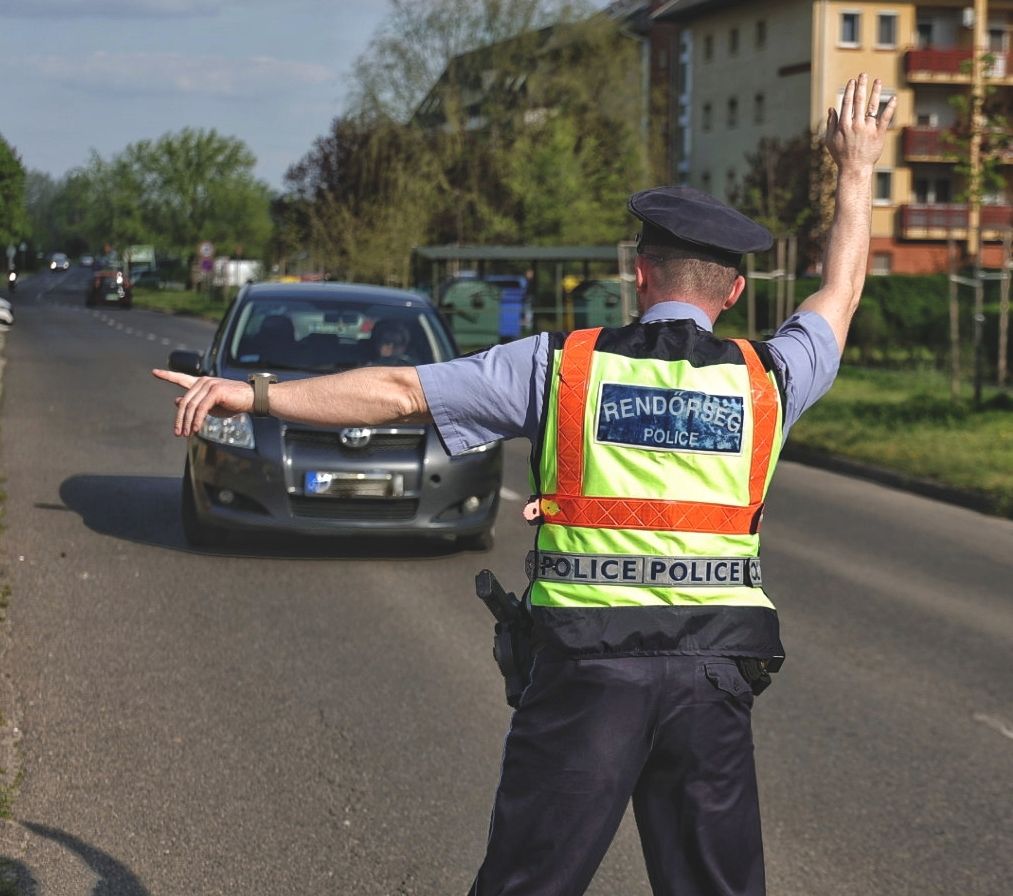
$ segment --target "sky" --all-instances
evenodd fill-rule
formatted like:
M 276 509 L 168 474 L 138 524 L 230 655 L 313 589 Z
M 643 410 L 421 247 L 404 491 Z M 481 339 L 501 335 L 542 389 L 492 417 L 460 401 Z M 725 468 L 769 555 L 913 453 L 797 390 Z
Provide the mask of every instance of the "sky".
M 138 140 L 154 138 L 189 127 L 210 129 L 243 140 L 257 158 L 255 175 L 280 190 L 286 169 L 301 158 L 343 110 L 354 62 L 363 53 L 388 10 L 386 0 L 1 0 L 0 13 L 0 83 L 6 93 L 0 114 L 0 134 L 13 146 L 27 169 L 43 171 L 57 178 L 86 163 L 92 150 L 107 160 Z

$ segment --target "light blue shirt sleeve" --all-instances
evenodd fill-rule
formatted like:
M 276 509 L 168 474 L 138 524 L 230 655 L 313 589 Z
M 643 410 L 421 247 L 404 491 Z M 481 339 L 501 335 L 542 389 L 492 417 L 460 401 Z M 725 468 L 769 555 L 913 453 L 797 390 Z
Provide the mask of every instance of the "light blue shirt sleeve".
M 819 313 L 809 311 L 797 313 L 788 318 L 766 343 L 783 377 L 786 394 L 783 433 L 786 438 L 789 429 L 803 413 L 830 389 L 839 369 L 840 353 L 834 334 L 828 322 Z
M 547 372 L 549 337 L 545 332 L 494 347 L 486 351 L 446 362 L 419 366 L 417 370 L 435 425 L 448 452 L 453 455 L 492 441 L 517 437 L 536 438 L 543 404 L 543 393 Z

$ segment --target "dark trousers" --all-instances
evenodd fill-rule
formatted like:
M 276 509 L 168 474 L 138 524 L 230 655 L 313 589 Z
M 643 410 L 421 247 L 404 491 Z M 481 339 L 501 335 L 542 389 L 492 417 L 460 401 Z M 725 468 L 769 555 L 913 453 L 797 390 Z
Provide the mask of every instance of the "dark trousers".
M 506 739 L 501 780 L 494 804 L 487 853 L 470 892 L 471 896 L 578 896 L 586 891 L 631 798 L 654 896 L 763 896 L 765 883 L 750 719 L 753 695 L 732 659 L 670 656 L 603 659 L 547 659 L 539 657 Z

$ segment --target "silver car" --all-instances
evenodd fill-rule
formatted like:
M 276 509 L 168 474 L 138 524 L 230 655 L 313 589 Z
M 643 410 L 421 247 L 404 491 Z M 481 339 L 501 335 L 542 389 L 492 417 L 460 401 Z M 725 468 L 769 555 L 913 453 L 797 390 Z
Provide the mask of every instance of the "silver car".
M 228 418 L 208 418 L 198 434 L 189 439 L 182 484 L 181 514 L 185 538 L 194 546 L 219 546 L 229 532 L 280 531 L 310 535 L 426 535 L 455 538 L 464 548 L 485 549 L 491 546 L 502 478 L 502 447 L 496 442 L 452 459 L 431 424 L 331 429 L 242 414 Z M 285 380 L 373 365 L 417 365 L 455 357 L 455 341 L 428 300 L 406 291 L 351 284 L 323 283 L 260 283 L 245 286 L 226 313 L 206 353 L 172 352 L 169 367 L 180 372 L 245 380 L 255 371 L 270 371 Z

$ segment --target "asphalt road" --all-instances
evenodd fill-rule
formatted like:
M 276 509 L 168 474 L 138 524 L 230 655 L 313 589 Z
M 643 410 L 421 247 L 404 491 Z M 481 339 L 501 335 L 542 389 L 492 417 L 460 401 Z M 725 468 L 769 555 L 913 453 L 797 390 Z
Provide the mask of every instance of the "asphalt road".
M 456 553 L 415 542 L 320 544 L 262 541 L 220 554 L 186 550 L 177 517 L 184 448 L 171 437 L 172 389 L 147 375 L 175 347 L 203 348 L 212 332 L 205 323 L 133 310 L 83 308 L 83 270 L 25 281 L 16 299 L 17 324 L 6 338 L 0 429 L 0 459 L 8 493 L 0 556 L 12 594 L 0 678 L 4 730 L 23 775 L 10 822 L 0 823 L 0 848 L 29 896 L 138 896 L 170 894 L 464 894 L 481 858 L 508 714 L 490 654 L 491 620 L 471 593 L 474 571 L 487 564 L 517 588 L 531 532 L 520 519 L 526 445 L 510 444 L 497 545 L 489 555 Z M 754 715 L 771 896 L 1011 896 L 1013 880 L 1013 523 L 786 462 L 777 474 L 765 523 L 764 574 L 779 608 L 789 660 Z M 589 892 L 598 896 L 649 894 L 634 830 L 628 818 Z

